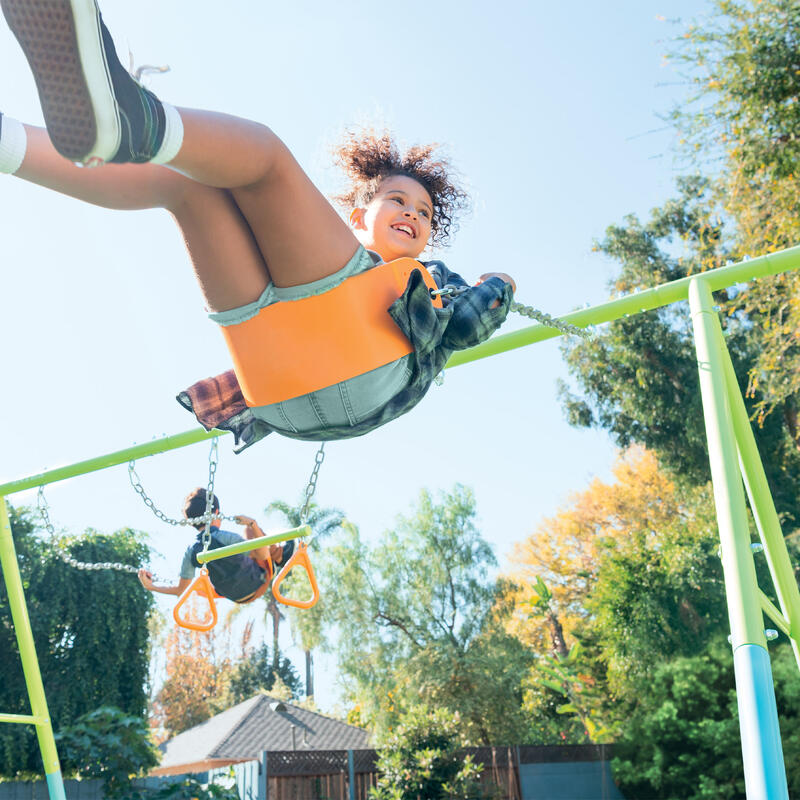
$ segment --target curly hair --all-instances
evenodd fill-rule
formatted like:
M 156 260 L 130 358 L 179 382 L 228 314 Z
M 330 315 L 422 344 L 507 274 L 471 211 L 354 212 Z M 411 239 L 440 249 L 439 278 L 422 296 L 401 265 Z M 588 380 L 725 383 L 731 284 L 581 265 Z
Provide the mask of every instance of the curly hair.
M 361 132 L 349 131 L 343 143 L 333 150 L 336 163 L 342 168 L 350 182 L 349 190 L 334 197 L 334 201 L 348 208 L 366 206 L 376 194 L 382 181 L 389 177 L 399 175 L 411 178 L 421 184 L 431 197 L 433 209 L 431 224 L 431 245 L 446 245 L 457 228 L 456 216 L 470 208 L 469 196 L 452 179 L 453 168 L 446 158 L 436 155 L 438 144 L 419 145 L 412 147 L 402 155 L 390 134 L 385 131 L 381 134 L 369 130 Z

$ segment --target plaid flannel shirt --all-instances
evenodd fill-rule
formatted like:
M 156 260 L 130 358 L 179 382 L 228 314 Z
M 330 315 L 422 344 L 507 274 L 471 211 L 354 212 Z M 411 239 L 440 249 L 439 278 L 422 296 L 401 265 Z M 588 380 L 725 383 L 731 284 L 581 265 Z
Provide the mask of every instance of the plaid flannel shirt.
M 218 429 L 232 431 L 235 439 L 235 451 L 239 452 L 274 431 L 292 438 L 313 441 L 337 440 L 363 435 L 406 413 L 419 403 L 454 351 L 474 346 L 486 340 L 506 319 L 512 299 L 512 287 L 498 278 L 491 278 L 472 288 L 460 275 L 451 271 L 440 261 L 424 262 L 439 288 L 449 286 L 468 289 L 453 298 L 443 298 L 443 308 L 437 308 L 431 303 L 428 290 L 418 269 L 412 272 L 403 294 L 387 311 L 413 345 L 411 380 L 397 395 L 370 417 L 352 426 L 329 427 L 312 432 L 294 433 L 278 429 L 255 417 L 246 404 L 233 370 L 199 381 L 178 395 L 177 402 L 193 413 L 206 430 Z M 496 299 L 500 305 L 494 309 L 489 308 Z

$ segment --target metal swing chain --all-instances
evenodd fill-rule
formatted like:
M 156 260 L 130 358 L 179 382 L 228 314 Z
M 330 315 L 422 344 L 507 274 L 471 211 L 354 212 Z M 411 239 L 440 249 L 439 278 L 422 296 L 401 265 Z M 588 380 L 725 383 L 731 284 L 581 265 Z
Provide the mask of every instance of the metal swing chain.
M 585 339 L 592 339 L 592 333 L 586 329 L 573 325 L 539 310 L 513 301 L 510 306 L 510 311 L 517 313 L 530 319 L 532 319 L 547 327 L 553 328 L 566 335 L 575 335 Z
M 552 316 L 533 307 L 512 301 L 508 310 L 536 321 L 547 327 L 553 328 L 566 335 L 575 335 L 585 339 L 592 338 L 592 333 L 587 330 L 563 321 L 562 319 Z M 438 296 L 455 298 L 472 288 L 468 286 L 459 286 L 447 285 L 440 289 L 430 291 L 431 296 Z
M 210 510 L 210 499 L 213 492 L 214 482 L 217 465 L 217 438 L 213 438 L 209 459 L 209 476 L 207 494 L 206 510 L 203 515 L 196 517 L 176 519 L 170 517 L 156 507 L 153 501 L 146 492 L 135 469 L 135 460 L 131 460 L 128 465 L 129 479 L 133 488 L 140 496 L 145 504 L 154 514 L 157 518 L 166 524 L 177 526 L 195 525 L 201 522 L 209 522 L 212 518 L 217 516 L 222 519 L 236 522 L 236 517 L 221 514 L 211 515 Z
M 118 562 L 81 562 L 74 558 L 66 552 L 64 542 L 57 534 L 49 516 L 49 508 L 44 493 L 44 487 L 39 485 L 37 499 L 37 507 L 45 527 L 50 537 L 50 541 L 56 554 L 62 560 L 69 565 L 81 570 L 98 570 L 109 569 L 134 574 L 138 574 L 138 567 Z
M 315 492 L 320 469 L 325 457 L 324 448 L 326 443 L 322 442 L 315 456 L 315 462 L 304 495 L 304 503 L 301 509 L 299 521 L 301 526 L 305 524 L 309 513 L 311 501 Z

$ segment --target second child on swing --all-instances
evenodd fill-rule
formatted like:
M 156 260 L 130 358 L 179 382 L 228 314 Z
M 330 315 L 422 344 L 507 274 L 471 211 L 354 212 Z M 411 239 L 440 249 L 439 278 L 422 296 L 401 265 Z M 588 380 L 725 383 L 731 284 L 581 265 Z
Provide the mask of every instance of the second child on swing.
M 452 180 L 449 162 L 437 156 L 435 145 L 417 146 L 401 154 L 389 134 L 351 134 L 336 154 L 350 181 L 350 190 L 337 199 L 350 209 L 347 223 L 320 193 L 276 134 L 259 123 L 223 114 L 170 106 L 138 84 L 122 66 L 94 0 L 0 0 L 0 5 L 33 70 L 48 130 L 37 129 L 0 114 L 0 170 L 101 207 L 120 209 L 164 208 L 172 214 L 183 236 L 211 318 L 233 336 L 272 304 L 291 303 L 331 292 L 350 278 L 400 258 L 418 259 L 428 245 L 445 244 L 468 197 Z M 506 319 L 515 287 L 507 273 L 486 272 L 473 287 L 439 261 L 427 261 L 411 272 L 404 290 L 387 311 L 410 345 L 410 352 L 377 367 L 308 392 L 261 405 L 248 402 L 233 370 L 199 382 L 177 396 L 205 428 L 232 430 L 239 450 L 274 432 L 298 439 L 321 441 L 362 435 L 413 409 L 454 352 L 485 341 Z M 346 317 L 326 320 L 332 334 L 350 323 Z M 430 281 L 445 292 L 438 307 L 431 302 Z M 307 352 L 303 368 L 313 371 L 316 352 Z M 95 169 L 81 168 L 70 162 L 98 165 Z

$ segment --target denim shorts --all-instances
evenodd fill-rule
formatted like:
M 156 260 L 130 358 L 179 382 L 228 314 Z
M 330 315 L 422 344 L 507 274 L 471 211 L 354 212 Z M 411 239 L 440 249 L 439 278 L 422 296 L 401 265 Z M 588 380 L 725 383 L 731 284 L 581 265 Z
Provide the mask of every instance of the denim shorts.
M 399 359 L 347 380 L 304 395 L 270 405 L 251 407 L 251 411 L 256 418 L 264 421 L 276 429 L 294 433 L 313 433 L 330 427 L 337 428 L 356 425 L 376 412 L 407 386 L 412 374 L 411 353 Z M 281 288 L 270 283 L 256 301 L 238 308 L 209 314 L 210 319 L 223 326 L 239 324 L 255 316 L 262 308 L 277 302 L 295 300 L 320 294 L 334 288 L 348 278 L 382 263 L 377 255 L 360 247 L 342 269 L 320 280 L 296 286 Z

